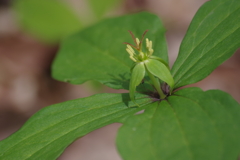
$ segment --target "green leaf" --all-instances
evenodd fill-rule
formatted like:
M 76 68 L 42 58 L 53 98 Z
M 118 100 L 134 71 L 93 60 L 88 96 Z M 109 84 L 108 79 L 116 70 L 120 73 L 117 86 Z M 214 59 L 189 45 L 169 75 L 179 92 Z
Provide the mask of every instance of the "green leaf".
M 120 3 L 120 0 L 100 0 L 102 1 L 98 0 L 88 0 L 88 2 L 90 5 L 95 15 L 98 19 L 102 18 L 105 13 L 113 7 Z
M 221 140 L 221 146 L 217 146 L 220 148 L 221 152 L 220 151 L 221 158 L 220 159 L 224 160 L 228 159 L 229 160 L 236 160 L 237 158 L 240 154 L 240 135 L 237 133 L 240 133 L 240 105 L 228 94 L 220 90 L 211 90 L 207 91 L 204 93 L 200 93 L 200 90 L 197 95 L 197 99 L 191 92 L 188 92 L 185 90 L 182 91 L 177 94 L 185 98 L 195 99 L 195 103 L 201 104 L 200 105 L 205 113 L 211 118 L 213 125 L 214 123 L 215 128 L 218 133 L 217 135 Z
M 14 3 L 14 8 L 18 19 L 20 23 L 23 28 L 41 39 L 49 42 L 53 42 L 58 40 L 64 37 L 77 31 L 81 28 L 81 24 L 79 19 L 72 9 L 62 2 L 57 0 L 15 0 Z
M 94 130 L 109 124 L 116 122 L 122 122 L 127 117 L 144 108 L 145 107 L 137 108 L 129 108 L 135 105 L 130 100 L 128 94 L 99 94 L 90 97 L 69 101 L 47 107 L 41 110 L 28 120 L 20 130 L 4 140 L 0 142 L 0 159 L 5 160 L 10 160 L 17 159 L 22 160 L 31 159 L 36 160 L 40 159 L 49 160 L 56 159 L 68 145 L 78 138 L 81 137 Z M 149 98 L 146 98 L 146 95 L 137 95 L 136 102 L 141 106 L 151 102 Z
M 120 88 L 128 89 L 130 78 L 130 69 L 132 65 L 132 61 L 129 57 L 129 55 L 126 51 L 126 46 L 123 42 L 132 42 L 131 36 L 129 35 L 128 30 L 131 30 L 139 39 L 147 28 L 149 30 L 146 37 L 153 41 L 154 55 L 161 57 L 164 61 L 168 62 L 167 47 L 164 34 L 165 30 L 161 22 L 157 16 L 149 13 L 144 12 L 141 13 L 113 18 L 105 20 L 74 35 L 64 40 L 62 44 L 59 52 L 52 66 L 53 76 L 57 80 L 69 82 L 73 84 L 80 84 L 90 80 L 95 80 L 115 89 L 122 89 Z
M 167 63 L 161 58 L 154 56 L 150 56 L 150 59 L 154 59 L 160 61 L 162 63 L 170 70 L 168 63 Z
M 155 160 L 204 160 L 236 160 L 240 151 L 240 123 L 240 106 L 229 94 L 216 90 L 204 92 L 197 88 L 188 88 L 176 92 L 165 101 L 152 103 L 147 106 L 144 113 L 139 115 L 135 115 L 128 118 L 118 132 L 117 143 L 118 149 L 124 160 L 144 160 L 148 159 Z
M 130 99 L 133 101 L 135 101 L 134 94 L 135 96 L 136 87 L 140 84 L 143 79 L 145 75 L 145 68 L 144 63 L 140 63 L 136 64 L 132 71 L 130 82 L 130 89 L 129 87 L 130 95 Z
M 175 83 L 175 88 L 179 88 L 179 87 L 197 82 L 201 80 L 207 76 L 218 66 L 223 62 L 233 55 L 236 50 L 240 47 L 240 41 L 239 37 L 240 33 L 240 0 L 212 0 L 205 3 L 198 11 L 193 19 L 189 28 L 183 40 L 180 48 L 179 55 L 177 59 L 172 68 L 172 73 L 174 77 Z
M 157 77 L 168 84 L 172 89 L 174 85 L 174 81 L 172 76 L 169 70 L 166 66 L 166 65 L 157 60 L 153 59 L 150 59 L 146 62 L 145 63 L 146 67 L 150 73 Z

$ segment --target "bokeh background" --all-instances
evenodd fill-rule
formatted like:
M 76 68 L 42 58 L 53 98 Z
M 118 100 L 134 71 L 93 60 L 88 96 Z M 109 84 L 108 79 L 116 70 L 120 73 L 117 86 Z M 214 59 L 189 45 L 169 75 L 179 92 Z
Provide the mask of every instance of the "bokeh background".
M 122 90 L 113 90 L 95 82 L 88 82 L 82 85 L 73 85 L 57 81 L 51 78 L 51 64 L 58 51 L 61 40 L 66 36 L 76 31 L 80 30 L 105 18 L 111 17 L 143 11 L 148 11 L 157 14 L 162 20 L 167 30 L 166 34 L 168 45 L 170 61 L 171 66 L 177 57 L 180 44 L 194 15 L 198 9 L 206 0 L 100 0 L 55 0 L 59 5 L 73 15 L 73 23 L 69 27 L 69 17 L 66 13 L 54 8 L 55 4 L 41 3 L 39 8 L 34 8 L 34 3 L 40 0 L 0 0 L 0 140 L 4 139 L 19 129 L 30 116 L 42 108 L 49 105 L 62 102 L 68 100 L 89 96 L 98 93 L 107 92 L 116 93 L 127 92 Z M 73 143 L 66 150 L 58 159 L 61 160 L 119 160 L 121 159 L 117 152 L 114 142 L 119 124 L 113 124 L 94 131 Z M 204 90 L 211 89 L 220 89 L 229 93 L 240 103 L 240 76 L 239 71 L 240 63 L 240 56 L 238 50 L 231 58 L 220 66 L 207 78 L 191 86 L 196 86 L 200 87 Z M 56 25 L 51 23 L 56 21 Z

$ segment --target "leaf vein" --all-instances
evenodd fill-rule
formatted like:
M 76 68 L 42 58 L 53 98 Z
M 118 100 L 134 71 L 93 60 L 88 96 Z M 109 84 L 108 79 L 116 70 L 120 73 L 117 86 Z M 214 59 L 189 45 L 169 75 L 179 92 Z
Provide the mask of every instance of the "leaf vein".
M 201 109 L 209 119 L 213 125 L 214 127 L 215 132 L 216 130 L 216 135 L 217 133 L 219 137 L 221 137 L 220 130 L 216 127 L 216 123 L 212 118 L 202 106 L 196 101 L 188 97 L 187 97 L 180 95 L 175 95 L 177 94 L 173 95 L 174 96 L 179 97 L 177 96 L 184 98 L 193 102 L 200 108 L 201 108 Z M 220 150 L 223 151 L 223 143 L 222 139 L 219 138 L 219 140 L 220 140 L 222 145 L 220 146 Z
M 174 114 L 178 124 L 181 132 L 182 134 L 182 136 L 188 150 L 189 156 L 190 156 L 192 160 L 194 160 L 192 151 L 191 150 L 189 141 L 188 141 L 184 131 L 183 127 L 180 122 L 179 117 L 178 118 L 177 114 L 175 110 L 169 101 L 166 102 L 168 102 L 170 107 L 172 110 Z
M 96 108 L 93 108 L 84 112 L 82 112 L 76 115 L 74 115 L 58 122 L 54 124 L 51 124 L 53 125 L 46 127 L 48 128 L 45 128 L 42 130 L 38 132 L 36 132 L 26 137 L 25 137 L 16 143 L 12 146 L 10 147 L 6 150 L 4 151 L 6 152 L 12 148 L 16 145 L 31 137 L 35 136 L 35 135 L 40 133 L 47 129 L 51 128 L 56 125 L 63 122 L 64 121 L 80 115 L 90 111 L 91 109 L 91 111 L 96 109 L 103 108 L 107 107 L 111 105 L 115 105 L 123 102 L 122 101 L 108 105 L 104 106 L 100 106 Z M 130 109 L 129 108 L 125 108 L 125 109 L 119 111 L 122 111 L 126 109 Z M 145 103 L 144 101 L 142 104 Z
M 182 61 L 181 65 L 178 66 L 180 66 L 173 74 L 173 76 L 176 74 L 181 67 L 188 59 L 192 52 L 203 42 L 204 42 L 205 39 L 209 37 L 212 32 L 213 31 L 221 24 L 231 15 L 240 8 L 235 9 L 237 10 L 232 11 L 232 13 L 227 15 L 226 17 L 221 20 L 217 25 L 216 23 L 216 26 L 212 28 L 212 30 L 204 37 L 203 38 L 197 45 L 196 44 L 194 48 L 192 48 L 192 49 L 186 57 L 185 60 Z M 175 84 L 177 84 L 177 82 L 178 82 L 180 78 L 177 79 Z M 224 38 L 220 41 L 221 43 L 224 39 Z M 211 48 L 211 49 L 215 47 L 218 43 L 216 45 Z M 226 37 L 230 36 L 230 34 L 226 36 Z M 237 27 L 236 31 L 238 29 Z
M 213 49 L 220 43 L 224 41 L 224 40 L 230 36 L 236 31 L 240 28 L 240 26 L 238 27 L 229 34 L 224 37 L 217 43 L 210 48 L 205 54 L 201 54 L 201 57 L 199 57 L 192 65 L 188 65 L 191 67 L 189 67 L 180 73 L 182 73 L 182 76 L 176 80 L 175 81 L 175 85 L 178 86 L 176 85 L 180 82 L 179 81 L 181 78 L 182 77 L 187 74 L 188 71 L 195 65 L 200 61 L 201 61 L 201 58 L 209 52 Z M 220 56 L 217 57 L 225 56 L 224 55 L 225 51 L 224 53 L 223 51 L 221 55 L 220 53 Z M 189 56 L 184 60 L 186 61 L 189 57 Z M 201 67 L 203 68 L 206 66 Z M 240 9 L 239 7 L 238 9 Z M 179 68 L 181 68 L 180 66 Z

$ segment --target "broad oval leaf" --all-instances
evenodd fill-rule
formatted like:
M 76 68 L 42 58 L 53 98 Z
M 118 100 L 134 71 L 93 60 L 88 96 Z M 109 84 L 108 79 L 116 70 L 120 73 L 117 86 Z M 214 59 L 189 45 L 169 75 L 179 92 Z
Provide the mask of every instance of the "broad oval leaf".
M 180 47 L 179 56 L 174 64 L 172 69 L 172 73 L 174 77 L 175 83 L 175 88 L 179 88 L 179 87 L 197 82 L 203 79 L 207 76 L 218 66 L 223 62 L 229 58 L 240 46 L 240 41 L 239 37 L 240 33 L 240 0 L 212 0 L 205 3 L 198 11 L 193 19 Z
M 117 143 L 118 149 L 124 160 L 144 160 L 148 159 L 155 160 L 204 160 L 236 160 L 240 150 L 240 123 L 240 106 L 229 94 L 216 90 L 204 92 L 197 88 L 188 88 L 176 92 L 165 101 L 149 104 L 144 113 L 139 115 L 135 115 L 128 118 L 118 132 Z
M 145 75 L 145 68 L 144 63 L 139 63 L 135 65 L 133 69 L 131 74 L 130 85 L 129 91 L 130 97 L 132 101 L 136 101 L 133 99 L 135 99 L 134 97 L 136 89 L 136 87 L 140 84 L 143 79 Z
M 125 118 L 144 108 L 145 107 L 137 108 L 129 108 L 136 105 L 130 101 L 128 94 L 99 94 L 90 97 L 69 101 L 47 107 L 41 110 L 28 120 L 20 130 L 4 140 L 0 142 L 0 159 L 5 160 L 22 159 L 33 159 L 35 160 L 40 159 L 49 160 L 56 159 L 68 145 L 78 138 L 81 137 L 94 130 L 109 124 L 116 122 L 122 122 L 124 118 Z M 143 95 L 138 94 L 136 101 L 140 106 L 144 106 L 146 104 L 151 103 L 150 99 Z
M 13 2 L 14 8 L 18 19 L 23 28 L 41 39 L 50 42 L 58 41 L 60 39 L 79 30 L 82 26 L 80 21 L 76 14 L 73 10 L 64 3 L 58 0 L 17 0 Z
M 157 16 L 149 13 L 143 12 L 144 13 L 133 14 L 105 20 L 74 35 L 64 40 L 61 45 L 60 50 L 52 66 L 52 74 L 55 79 L 72 83 L 73 84 L 80 84 L 90 80 L 95 80 L 115 89 L 122 89 L 120 88 L 128 89 L 130 77 L 130 69 L 132 65 L 132 61 L 125 49 L 127 47 L 122 43 L 127 42 L 132 42 L 131 36 L 129 35 L 128 30 L 130 30 L 138 37 L 142 36 L 145 30 L 149 30 L 146 36 L 153 41 L 154 55 L 161 57 L 164 61 L 168 62 L 167 46 L 164 33 L 166 32 L 161 22 Z
M 166 65 L 159 61 L 154 59 L 148 59 L 145 63 L 147 70 L 152 74 L 160 79 L 165 82 L 173 89 L 174 85 L 174 81 L 169 69 L 168 69 Z

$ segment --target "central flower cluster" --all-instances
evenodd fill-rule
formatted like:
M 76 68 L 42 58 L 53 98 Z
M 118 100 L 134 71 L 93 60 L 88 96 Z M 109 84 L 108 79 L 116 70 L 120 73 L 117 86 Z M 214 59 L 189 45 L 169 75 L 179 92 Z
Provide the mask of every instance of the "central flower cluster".
M 135 62 L 141 62 L 147 59 L 151 56 L 152 56 L 154 49 L 153 51 L 152 45 L 152 41 L 148 41 L 150 40 L 147 38 L 146 39 L 146 46 L 147 52 L 143 52 L 141 48 L 141 44 L 142 45 L 139 39 L 137 38 L 135 39 L 136 43 L 136 48 L 134 45 L 134 48 L 140 53 L 138 54 L 137 55 L 132 47 L 132 45 L 128 44 L 127 45 L 126 51 L 129 53 L 130 57 L 130 59 L 131 59 Z
M 131 31 L 129 31 L 134 41 L 135 45 L 129 44 L 131 43 L 124 43 L 128 45 L 127 46 L 126 50 L 129 54 L 130 59 L 134 61 L 134 64 L 131 70 L 132 73 L 131 76 L 129 88 L 130 93 L 130 97 L 132 101 L 136 101 L 134 96 L 136 89 L 136 88 L 141 82 L 147 73 L 151 81 L 150 83 L 154 86 L 155 90 L 158 92 L 159 98 L 160 100 L 165 98 L 168 94 L 171 94 L 174 85 L 174 81 L 172 76 L 170 72 L 170 69 L 168 65 L 164 60 L 159 57 L 154 56 L 152 55 L 154 51 L 153 48 L 152 41 L 150 41 L 147 37 L 146 40 L 146 46 L 143 52 L 142 48 L 142 44 L 144 37 L 147 32 L 146 30 L 142 36 L 141 40 L 135 37 Z M 170 88 L 170 92 L 168 93 L 164 93 L 161 88 L 161 84 L 162 82 L 166 82 Z M 135 53 L 135 49 L 137 52 L 139 53 Z

